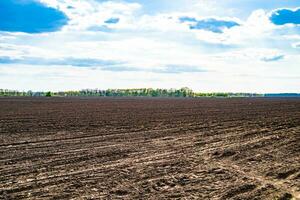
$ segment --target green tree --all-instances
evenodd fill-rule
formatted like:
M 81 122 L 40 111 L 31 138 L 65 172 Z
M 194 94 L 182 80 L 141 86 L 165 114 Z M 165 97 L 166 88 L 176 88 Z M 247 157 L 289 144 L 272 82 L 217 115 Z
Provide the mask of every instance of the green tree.
M 46 92 L 45 96 L 47 97 L 51 97 L 52 95 L 50 91 L 49 91 L 47 92 Z

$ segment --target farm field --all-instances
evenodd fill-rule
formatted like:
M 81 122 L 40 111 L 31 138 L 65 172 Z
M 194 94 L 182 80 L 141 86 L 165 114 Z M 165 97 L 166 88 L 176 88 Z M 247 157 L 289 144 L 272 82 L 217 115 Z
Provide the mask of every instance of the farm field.
M 238 98 L 228 99 L 200 98 L 194 99 L 166 98 L 0 98 L 0 199 L 244 199 L 300 199 L 300 98 Z

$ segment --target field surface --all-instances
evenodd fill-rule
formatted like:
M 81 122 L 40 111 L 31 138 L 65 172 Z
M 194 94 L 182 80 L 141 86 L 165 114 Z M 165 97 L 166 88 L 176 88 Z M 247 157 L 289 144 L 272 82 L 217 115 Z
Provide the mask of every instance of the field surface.
M 239 199 L 243 200 L 248 199 L 300 199 L 300 99 L 264 98 L 226 99 L 191 99 L 117 98 L 0 98 L 0 199 Z

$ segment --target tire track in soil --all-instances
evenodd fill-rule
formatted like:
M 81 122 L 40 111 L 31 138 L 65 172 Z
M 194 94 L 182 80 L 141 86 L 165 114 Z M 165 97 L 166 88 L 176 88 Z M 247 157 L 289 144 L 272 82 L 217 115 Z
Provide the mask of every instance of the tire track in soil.
M 222 167 L 236 172 L 240 174 L 245 177 L 256 180 L 261 183 L 262 183 L 263 186 L 271 185 L 280 190 L 292 195 L 293 198 L 297 200 L 300 199 L 300 192 L 298 192 L 299 188 L 289 187 L 286 186 L 283 181 L 273 180 L 269 180 L 262 176 L 261 176 L 249 171 L 246 172 L 242 170 L 240 166 L 234 164 L 228 161 L 218 161 L 214 163 L 218 164 L 217 165 Z
M 170 198 L 187 199 L 237 199 L 240 194 L 251 197 L 254 190 L 260 199 L 270 199 L 273 195 L 289 193 L 298 199 L 297 181 L 299 180 L 297 171 L 286 179 L 278 180 L 272 176 L 266 177 L 264 172 L 272 169 L 268 167 L 274 165 L 274 176 L 287 172 L 281 171 L 281 167 L 289 167 L 290 163 L 300 159 L 297 153 L 300 123 L 300 101 L 293 99 L 157 99 L 83 99 L 50 99 L 23 100 L 19 99 L 8 103 L 0 99 L 0 105 L 7 108 L 5 112 L 0 112 L 0 132 L 1 136 L 0 151 L 6 156 L 1 156 L 0 167 L 0 182 L 0 197 L 19 199 L 87 199 L 91 198 L 110 199 L 166 199 Z M 252 167 L 247 164 L 247 159 L 261 152 L 262 158 L 270 153 L 274 156 L 264 162 L 255 162 Z M 211 156 L 216 150 L 223 154 L 230 153 L 226 157 Z M 13 117 L 15 109 L 19 111 L 17 117 Z M 41 128 L 32 123 L 41 123 Z M 297 170 L 296 163 L 295 167 L 287 170 Z M 230 193 L 231 187 L 237 190 Z M 271 184 L 275 189 L 267 188 Z M 13 127 L 11 132 L 8 127 Z M 8 117 L 12 119 L 4 121 Z M 72 132 L 76 132 L 74 138 Z

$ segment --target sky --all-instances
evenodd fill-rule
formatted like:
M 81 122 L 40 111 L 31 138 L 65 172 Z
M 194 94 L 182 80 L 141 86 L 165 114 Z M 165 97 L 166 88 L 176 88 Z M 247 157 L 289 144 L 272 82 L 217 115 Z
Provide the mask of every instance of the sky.
M 261 93 L 300 92 L 300 1 L 292 0 L 221 0 L 120 0 L 116 1 L 94 0 L 0 0 L 0 88 L 6 89 L 42 91 L 58 91 L 88 89 L 131 88 L 176 88 L 187 87 L 200 92 L 252 92 Z

